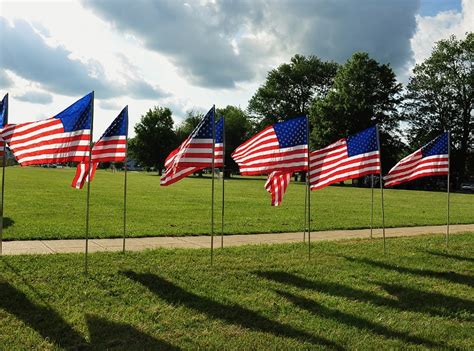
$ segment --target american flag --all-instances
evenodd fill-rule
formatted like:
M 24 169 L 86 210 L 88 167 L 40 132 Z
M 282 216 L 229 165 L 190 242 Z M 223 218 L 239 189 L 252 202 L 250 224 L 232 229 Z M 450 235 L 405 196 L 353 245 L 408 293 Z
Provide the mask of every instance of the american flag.
M 17 160 L 22 166 L 40 164 L 60 163 L 71 162 L 81 162 L 88 153 L 92 113 L 93 93 L 90 93 L 76 102 L 54 117 L 44 120 L 36 122 L 23 123 L 14 125 L 8 125 L 1 131 L 0 136 L 6 141 Z
M 265 188 L 272 196 L 271 206 L 279 206 L 281 203 L 284 195 L 289 184 L 291 178 L 292 172 L 274 171 L 269 175 L 267 180 L 265 184 Z
M 5 126 L 8 122 L 8 94 L 6 94 L 0 103 L 0 128 L 4 128 Z M 5 144 L 4 140 L 0 137 L 0 156 L 4 157 L 3 156 L 3 155 L 5 151 Z
M 306 170 L 308 162 L 307 121 L 307 117 L 303 116 L 275 124 L 266 128 L 242 144 L 233 152 L 232 157 L 239 166 L 241 175 L 255 175 L 268 174 L 274 171 L 283 171 L 292 172 Z
M 416 179 L 421 177 L 447 175 L 449 170 L 449 136 L 447 131 L 429 143 L 401 160 L 394 166 L 384 178 L 385 182 L 385 186 L 393 186 Z
M 331 184 L 342 181 L 361 177 L 370 174 L 380 173 L 381 169 L 380 164 L 380 154 L 378 138 L 377 127 L 375 126 L 354 135 L 341 139 L 334 143 L 322 149 L 312 152 L 310 156 L 310 182 L 311 190 L 320 189 Z
M 169 154 L 165 161 L 165 172 L 160 181 L 160 185 L 165 186 L 172 184 L 186 177 L 191 174 L 206 168 L 212 167 L 212 162 L 214 158 L 214 165 L 216 168 L 223 167 L 223 144 L 224 120 L 223 116 L 216 124 L 215 121 L 215 108 L 213 107 L 205 116 L 188 138 L 176 149 Z M 214 157 L 212 152 L 213 146 L 213 125 L 215 124 L 215 136 Z
M 90 173 L 90 178 L 92 181 L 99 162 L 120 162 L 126 160 L 128 127 L 128 106 L 126 106 L 120 113 L 106 130 L 99 140 L 94 145 L 92 151 L 92 169 Z M 89 180 L 89 158 L 87 155 L 82 162 L 77 165 L 76 173 L 71 186 L 81 190 L 85 183 L 85 182 Z

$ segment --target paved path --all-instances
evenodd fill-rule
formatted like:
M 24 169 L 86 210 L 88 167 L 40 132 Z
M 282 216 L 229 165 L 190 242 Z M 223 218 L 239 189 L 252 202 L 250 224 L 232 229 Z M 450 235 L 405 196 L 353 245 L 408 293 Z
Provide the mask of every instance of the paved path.
M 27 241 L 9 241 L 3 243 L 3 254 L 7 255 L 28 254 L 44 254 L 84 252 L 85 246 L 85 240 L 31 240 Z M 130 251 L 137 251 L 158 248 L 210 248 L 210 236 L 188 236 L 184 237 L 164 237 L 130 238 L 126 239 L 126 249 Z M 267 244 L 301 242 L 303 238 L 303 232 L 291 233 L 254 234 L 242 235 L 224 235 L 224 247 L 260 244 Z M 364 229 L 362 230 L 340 230 L 312 232 L 311 241 L 350 239 L 355 238 L 369 238 L 370 230 Z M 427 234 L 444 234 L 447 226 L 425 226 L 421 227 L 386 228 L 386 237 L 413 236 Z M 89 252 L 108 251 L 122 251 L 123 240 L 119 239 L 89 239 Z M 451 225 L 450 230 L 451 234 L 470 231 L 474 232 L 474 223 L 465 225 Z M 215 248 L 220 248 L 221 238 L 217 235 L 214 239 Z M 382 232 L 379 228 L 372 233 L 375 238 L 382 237 Z

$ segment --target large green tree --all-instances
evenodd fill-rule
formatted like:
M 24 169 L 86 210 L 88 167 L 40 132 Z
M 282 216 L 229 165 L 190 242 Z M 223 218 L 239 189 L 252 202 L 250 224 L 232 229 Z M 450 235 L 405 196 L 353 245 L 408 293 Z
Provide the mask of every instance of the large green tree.
M 251 136 L 252 130 L 252 122 L 248 115 L 239 107 L 229 105 L 222 109 L 217 109 L 217 113 L 216 120 L 222 116 L 225 118 L 225 141 L 226 155 L 225 160 L 226 170 L 225 175 L 228 177 L 231 173 L 238 170 L 238 166 L 231 157 L 231 153 L 241 144 L 247 140 Z
M 389 65 L 380 63 L 369 57 L 368 53 L 357 52 L 339 69 L 335 77 L 333 86 L 325 98 L 315 100 L 310 109 L 311 138 L 312 148 L 322 147 L 341 138 L 358 132 L 375 124 L 379 124 L 381 133 L 381 141 L 383 149 L 382 160 L 386 167 L 392 166 L 398 156 L 403 149 L 403 145 L 397 137 L 397 130 L 401 117 L 397 108 L 401 100 L 402 85 L 398 83 L 395 74 Z
M 451 140 L 453 168 L 462 180 L 469 168 L 474 168 L 472 157 L 474 150 L 474 118 L 473 114 L 474 102 L 474 33 L 467 33 L 465 40 L 460 40 L 453 36 L 447 39 L 437 42 L 430 56 L 423 63 L 416 65 L 407 87 L 405 110 L 409 123 L 409 129 L 408 138 L 413 148 L 418 147 L 446 130 L 450 130 Z
M 314 99 L 324 97 L 332 85 L 333 79 L 338 67 L 337 63 L 331 62 L 324 62 L 314 56 L 310 56 L 294 55 L 289 63 L 282 64 L 277 68 L 270 71 L 265 82 L 250 99 L 248 109 L 258 122 L 261 128 L 273 123 L 308 113 L 308 109 Z
M 177 139 L 179 143 L 183 142 L 194 130 L 201 121 L 205 115 L 200 112 L 193 110 L 189 110 L 191 111 L 187 111 L 185 118 L 176 129 L 176 133 Z
M 176 146 L 176 136 L 173 127 L 172 111 L 168 108 L 159 107 L 155 107 L 149 110 L 146 114 L 142 116 L 140 122 L 135 125 L 134 129 L 136 134 L 134 138 L 130 140 L 129 147 L 130 154 L 141 164 L 148 167 L 154 167 L 160 176 L 164 167 L 164 162 L 167 156 Z

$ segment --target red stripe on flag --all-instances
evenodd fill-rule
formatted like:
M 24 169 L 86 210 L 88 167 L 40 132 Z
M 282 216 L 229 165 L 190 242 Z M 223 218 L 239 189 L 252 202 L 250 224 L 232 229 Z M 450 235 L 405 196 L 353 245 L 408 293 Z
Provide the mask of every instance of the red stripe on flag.
M 281 204 L 282 200 L 290 181 L 292 173 L 288 172 L 275 171 L 271 173 L 268 177 L 267 181 L 265 184 L 265 188 L 272 196 L 271 206 L 278 206 Z
M 335 183 L 347 180 L 359 178 L 366 175 L 380 173 L 380 151 L 374 151 L 349 157 L 347 150 L 346 139 L 341 139 L 336 142 L 322 149 L 312 152 L 310 156 L 310 186 L 311 190 L 318 190 Z

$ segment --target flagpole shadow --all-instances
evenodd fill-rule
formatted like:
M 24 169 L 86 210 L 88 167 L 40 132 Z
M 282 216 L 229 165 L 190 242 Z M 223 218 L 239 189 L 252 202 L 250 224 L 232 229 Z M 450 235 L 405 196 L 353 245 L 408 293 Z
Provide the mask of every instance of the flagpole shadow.
M 86 315 L 86 320 L 90 336 L 90 348 L 94 350 L 100 349 L 101 350 L 153 350 L 180 350 L 180 348 L 146 334 L 127 324 L 109 321 L 94 315 Z
M 261 277 L 272 281 L 302 289 L 307 289 L 321 293 L 344 298 L 354 301 L 367 303 L 383 307 L 387 307 L 402 311 L 409 311 L 425 313 L 431 316 L 440 317 L 447 317 L 459 320 L 474 321 L 474 301 L 465 299 L 401 286 L 382 283 L 373 283 L 382 287 L 391 295 L 397 297 L 395 299 L 378 295 L 369 291 L 363 290 L 332 282 L 314 281 L 283 271 L 259 271 L 254 273 Z M 466 312 L 472 316 L 466 316 Z
M 435 271 L 426 269 L 411 268 L 393 265 L 388 263 L 384 262 L 377 261 L 366 258 L 358 258 L 346 256 L 341 256 L 349 261 L 368 265 L 373 267 L 380 268 L 387 270 L 395 271 L 402 274 L 410 274 L 426 278 L 434 278 L 444 280 L 450 282 L 469 286 L 470 287 L 474 287 L 474 276 L 448 271 L 449 272 Z
M 446 346 L 421 337 L 413 336 L 405 332 L 397 331 L 363 318 L 334 309 L 330 309 L 315 301 L 286 292 L 277 290 L 276 292 L 300 308 L 304 309 L 317 316 L 327 319 L 331 319 L 348 326 L 352 327 L 372 333 L 380 335 L 388 339 L 396 338 L 404 342 L 419 345 L 423 345 L 430 348 L 437 347 L 444 347 Z
M 470 257 L 467 257 L 453 254 L 449 254 L 445 252 L 425 250 L 424 252 L 425 252 L 431 255 L 446 258 L 451 259 L 455 259 L 461 261 L 471 262 L 474 263 L 474 258 Z
M 127 324 L 123 324 L 111 321 L 91 315 L 86 315 L 86 319 L 90 336 L 90 342 L 88 342 L 82 334 L 77 331 L 69 324 L 65 320 L 61 315 L 49 306 L 43 306 L 33 303 L 23 292 L 6 282 L 0 282 L 0 308 L 13 316 L 34 330 L 44 338 L 60 348 L 75 350 L 79 349 L 84 350 L 90 349 L 94 350 L 101 349 L 128 350 L 132 349 L 151 350 L 179 350 L 179 348 L 168 343 L 148 335 Z
M 277 322 L 267 318 L 253 311 L 237 305 L 227 305 L 193 293 L 186 290 L 165 279 L 155 275 L 147 273 L 136 273 L 132 271 L 121 272 L 130 279 L 135 281 L 143 285 L 162 299 L 172 304 L 181 304 L 189 308 L 204 314 L 212 318 L 221 320 L 225 322 L 255 331 L 272 334 L 278 337 L 284 337 L 298 340 L 304 342 L 309 342 L 315 345 L 320 345 L 332 349 L 343 350 L 341 346 L 331 340 L 296 329 L 288 325 Z
M 76 349 L 86 347 L 87 343 L 80 333 L 75 330 L 55 311 L 49 307 L 38 305 L 30 301 L 28 297 L 21 291 L 17 289 L 7 282 L 0 282 L 0 308 L 11 314 L 39 333 L 44 338 L 50 340 L 58 346 L 68 349 Z

